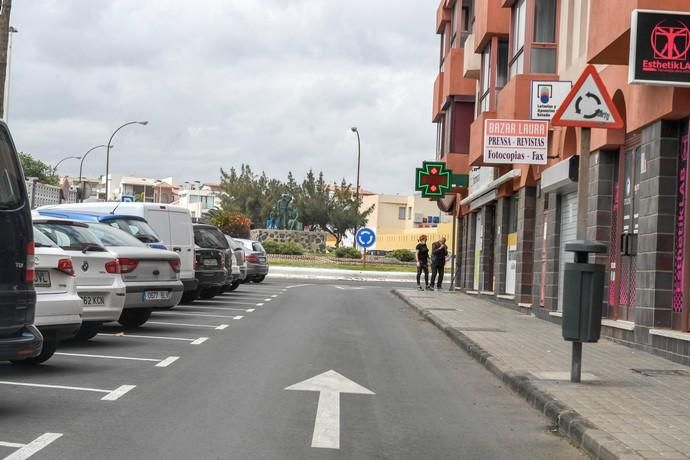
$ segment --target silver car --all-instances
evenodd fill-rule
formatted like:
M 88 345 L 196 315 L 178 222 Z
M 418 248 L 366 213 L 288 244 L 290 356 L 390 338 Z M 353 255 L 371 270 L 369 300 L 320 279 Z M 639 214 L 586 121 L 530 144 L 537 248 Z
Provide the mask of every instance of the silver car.
M 247 265 L 247 275 L 244 282 L 252 281 L 256 283 L 260 283 L 265 279 L 269 272 L 269 264 L 267 254 L 260 242 L 246 239 L 235 238 L 235 240 L 244 246 L 245 258 Z
M 121 273 L 126 289 L 126 297 L 123 311 L 118 321 L 125 327 L 137 327 L 142 325 L 150 318 L 153 308 L 171 308 L 179 303 L 183 293 L 183 285 L 179 276 L 181 263 L 178 255 L 171 251 L 149 248 L 136 238 L 122 231 L 101 223 L 88 223 L 89 228 L 109 251 L 117 256 L 120 266 Z

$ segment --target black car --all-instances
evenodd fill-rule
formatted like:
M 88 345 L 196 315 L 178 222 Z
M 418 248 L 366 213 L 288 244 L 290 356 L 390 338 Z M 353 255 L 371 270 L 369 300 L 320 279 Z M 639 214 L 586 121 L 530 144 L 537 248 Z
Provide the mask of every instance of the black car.
M 227 277 L 227 271 L 224 266 L 226 257 L 224 252 L 220 250 L 207 248 L 195 247 L 195 277 L 198 282 L 197 289 L 192 297 L 187 293 L 184 294 L 181 301 L 183 303 L 189 303 L 198 298 L 205 299 L 209 299 L 221 292 L 226 283 Z
M 0 226 L 2 233 L 0 240 L 0 360 L 18 360 L 35 357 L 41 353 L 43 339 L 37 328 L 33 326 L 36 300 L 36 294 L 33 286 L 34 278 L 34 245 L 30 206 L 23 174 L 19 164 L 17 153 L 6 125 L 0 122 Z
M 226 270 L 226 279 L 224 284 L 220 288 L 205 289 L 200 292 L 201 298 L 211 298 L 221 293 L 226 290 L 230 290 L 234 282 L 239 279 L 240 275 L 239 267 L 236 262 L 236 257 L 234 252 L 223 233 L 216 226 L 205 224 L 194 224 L 194 233 L 195 245 L 205 249 L 213 249 L 223 252 L 223 265 Z

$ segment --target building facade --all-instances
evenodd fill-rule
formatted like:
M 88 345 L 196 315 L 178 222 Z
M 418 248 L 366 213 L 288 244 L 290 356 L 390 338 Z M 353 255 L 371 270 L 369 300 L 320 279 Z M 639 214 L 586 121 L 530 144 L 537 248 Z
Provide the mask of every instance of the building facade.
M 573 256 L 565 251 L 565 244 L 577 238 L 578 221 L 586 239 L 607 242 L 608 253 L 595 259 L 606 267 L 605 305 L 602 332 L 611 339 L 690 364 L 689 277 L 687 273 L 689 238 L 686 228 L 688 182 L 688 128 L 690 112 L 690 60 L 690 31 L 672 15 L 676 13 L 690 13 L 690 3 L 685 0 L 443 0 L 438 7 L 436 30 L 440 37 L 440 70 L 434 87 L 433 120 L 438 126 L 437 158 L 444 159 L 455 172 L 471 176 L 469 189 L 459 195 L 458 286 L 470 294 L 489 296 L 551 321 L 560 321 L 563 304 L 563 267 Z M 549 121 L 553 111 L 588 65 L 593 63 L 624 122 L 623 129 L 591 129 L 589 162 L 581 170 L 579 151 L 588 144 L 581 128 L 556 128 Z M 518 161 L 495 161 L 484 153 L 493 133 L 490 120 L 515 120 L 521 127 L 536 120 L 547 121 L 546 160 L 536 165 Z M 654 58 L 641 64 L 655 78 L 663 69 L 676 68 L 671 85 L 630 82 L 628 65 L 631 43 L 636 35 L 632 19 L 634 10 L 660 10 L 652 36 L 637 38 L 654 49 Z M 586 206 L 578 216 L 578 191 L 587 195 Z M 588 173 L 579 178 L 578 169 Z

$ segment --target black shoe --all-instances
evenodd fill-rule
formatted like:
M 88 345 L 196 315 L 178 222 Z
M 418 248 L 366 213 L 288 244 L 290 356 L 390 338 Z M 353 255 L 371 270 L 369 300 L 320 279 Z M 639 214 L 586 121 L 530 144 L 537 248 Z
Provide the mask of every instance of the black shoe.
M 418 289 L 421 291 L 425 291 L 424 290 L 421 286 L 422 285 L 418 285 Z
M 428 286 L 427 285 L 426 290 L 430 291 L 434 291 L 434 287 L 432 286 Z

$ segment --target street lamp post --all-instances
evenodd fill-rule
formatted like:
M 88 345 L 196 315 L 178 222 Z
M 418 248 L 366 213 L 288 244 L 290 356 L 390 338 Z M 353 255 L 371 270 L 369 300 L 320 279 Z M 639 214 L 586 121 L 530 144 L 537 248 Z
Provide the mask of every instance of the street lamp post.
M 107 151 L 106 156 L 105 189 L 105 201 L 108 201 L 109 191 L 109 154 L 112 141 L 117 132 L 128 125 L 137 124 L 144 126 L 148 125 L 148 121 L 132 121 L 122 125 L 113 132 L 106 146 Z
M 86 158 L 89 154 L 92 151 L 98 148 L 102 148 L 107 146 L 103 145 L 99 145 L 93 147 L 87 151 L 84 155 L 82 155 L 80 164 L 79 177 L 81 187 L 80 190 L 80 201 L 83 202 L 85 187 L 85 182 L 84 182 L 82 173 L 83 171 L 83 165 Z
M 360 189 L 360 175 L 361 153 L 361 147 L 360 134 L 357 127 L 352 127 L 351 130 L 353 132 L 357 135 L 357 144 L 358 148 L 357 161 L 356 189 L 356 198 L 357 204 L 359 207 Z M 356 249 L 356 237 L 353 245 Z M 356 227 L 355 232 L 356 234 L 357 229 Z
M 81 157 L 77 156 L 68 156 L 58 161 L 58 163 L 53 167 L 52 172 L 52 176 L 55 176 L 58 166 L 63 162 L 69 159 L 81 159 Z

